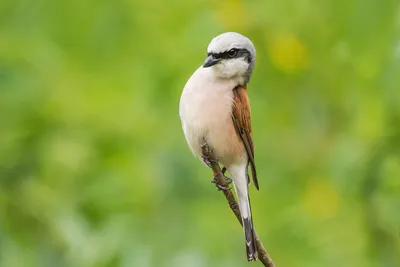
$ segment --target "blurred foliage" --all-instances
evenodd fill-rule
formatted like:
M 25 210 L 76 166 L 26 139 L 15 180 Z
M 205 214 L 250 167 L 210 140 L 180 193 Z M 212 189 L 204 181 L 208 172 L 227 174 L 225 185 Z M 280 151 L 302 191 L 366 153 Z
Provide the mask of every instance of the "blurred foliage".
M 211 172 L 191 156 L 182 134 L 178 111 L 180 93 L 189 76 L 204 60 L 208 43 L 216 35 L 225 31 L 238 31 L 252 39 L 257 49 L 257 63 L 249 88 L 260 185 L 260 192 L 251 189 L 255 225 L 260 236 L 278 266 L 328 267 L 333 266 L 400 266 L 400 33 L 400 4 L 397 0 L 281 1 L 202 1 L 98 1 L 2 0 L 0 7 L 0 266 L 18 267 L 165 266 L 247 266 L 242 232 L 220 193 L 210 184 Z

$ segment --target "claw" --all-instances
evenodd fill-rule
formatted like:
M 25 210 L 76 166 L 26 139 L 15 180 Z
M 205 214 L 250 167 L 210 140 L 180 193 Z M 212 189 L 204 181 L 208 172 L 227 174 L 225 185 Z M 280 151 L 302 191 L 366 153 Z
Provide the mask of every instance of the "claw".
M 207 145 L 207 143 L 205 143 L 201 145 L 201 147 L 203 151 L 202 158 L 204 162 L 208 167 L 212 168 L 212 164 L 216 164 L 219 166 L 218 162 L 219 163 L 217 159 L 215 159 L 211 156 L 212 154 L 212 149 L 210 149 Z M 223 167 L 221 171 L 225 179 L 225 185 L 222 185 L 218 184 L 215 178 L 215 177 L 210 181 L 213 183 L 214 183 L 219 191 L 222 190 L 226 191 L 232 189 L 228 186 L 232 183 L 232 179 L 225 176 L 226 168 L 227 167 Z M 209 158 L 212 157 L 212 159 Z
M 214 159 L 210 160 L 210 158 L 209 158 L 212 153 L 212 149 L 209 148 L 205 142 L 201 147 L 204 151 L 203 152 L 207 155 L 202 154 L 202 158 L 205 164 L 210 168 L 212 168 L 212 164 L 218 164 L 218 160 Z
M 224 175 L 224 177 L 226 181 L 226 185 L 230 185 L 231 184 L 233 180 L 230 178 Z
M 210 168 L 212 168 L 212 164 L 218 163 L 219 162 L 215 160 L 211 160 L 211 162 L 206 156 L 202 155 L 203 162 Z
M 211 163 L 203 154 L 202 156 L 203 162 L 210 168 L 212 168 Z
M 215 178 L 215 176 L 211 181 L 212 184 L 213 182 L 216 186 L 219 192 L 221 190 L 226 191 L 232 189 L 228 186 L 232 183 L 232 179 L 227 177 L 224 174 L 224 177 L 226 181 L 225 185 L 222 185 L 218 184 Z

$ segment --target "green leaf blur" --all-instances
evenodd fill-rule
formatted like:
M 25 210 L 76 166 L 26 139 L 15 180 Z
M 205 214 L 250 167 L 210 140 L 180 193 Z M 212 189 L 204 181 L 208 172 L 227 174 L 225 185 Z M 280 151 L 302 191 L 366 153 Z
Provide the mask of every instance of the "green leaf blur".
M 249 87 L 260 191 L 250 190 L 256 229 L 278 267 L 334 267 L 393 267 L 400 265 L 400 3 L 394 0 L 307 1 L 303 0 L 267 1 L 175 1 L 100 1 L 2 0 L 0 8 L 0 266 L 15 267 L 140 267 L 163 266 L 179 267 L 232 266 L 262 266 L 246 261 L 243 234 L 221 193 L 210 183 L 212 172 L 192 157 L 182 133 L 178 111 L 180 93 L 188 78 L 205 59 L 207 45 L 213 37 L 225 31 L 238 31 L 252 39 L 257 49 L 257 63 Z

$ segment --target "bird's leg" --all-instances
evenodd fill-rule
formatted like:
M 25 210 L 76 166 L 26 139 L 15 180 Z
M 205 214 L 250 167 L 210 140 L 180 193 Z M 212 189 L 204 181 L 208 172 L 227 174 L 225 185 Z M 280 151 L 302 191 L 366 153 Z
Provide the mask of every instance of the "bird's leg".
M 221 170 L 226 182 L 225 181 L 225 185 L 222 185 L 218 184 L 215 178 L 215 176 L 211 181 L 212 184 L 213 182 L 216 186 L 219 192 L 221 190 L 227 191 L 225 190 L 229 190 L 232 189 L 228 186 L 232 183 L 232 179 L 226 176 L 225 177 L 226 167 L 223 167 L 222 170 Z
M 211 165 L 215 164 L 218 164 L 218 161 L 213 154 L 211 149 L 209 147 L 206 142 L 201 146 L 203 152 L 202 154 L 202 158 L 206 165 L 211 168 L 214 167 Z M 214 176 L 212 180 L 210 181 L 215 184 L 218 190 L 225 190 L 223 191 L 230 190 L 230 189 L 229 185 L 232 183 L 232 179 L 225 176 L 226 169 L 224 166 L 221 171 L 225 179 L 225 184 L 223 185 L 219 184 L 216 180 Z
M 207 156 L 203 155 L 202 156 L 203 162 L 210 168 L 212 168 L 212 164 L 214 163 L 218 164 L 218 161 L 213 159 L 209 159 Z
M 204 163 L 210 168 L 212 168 L 212 164 L 218 164 L 218 160 L 216 160 L 212 154 L 212 151 L 207 144 L 208 143 L 204 143 L 201 147 L 204 153 L 202 153 L 202 158 Z
M 224 176 L 226 181 L 225 185 L 221 185 L 216 181 L 215 176 L 211 181 L 212 184 L 213 182 L 216 186 L 219 192 L 221 190 L 226 191 L 232 189 L 228 186 L 232 183 L 232 179 L 225 176 Z
M 226 167 L 223 167 L 221 171 L 222 171 L 222 175 L 223 174 L 226 181 L 226 185 L 230 185 L 232 183 L 232 179 L 226 176 L 225 175 L 226 169 L 227 171 Z

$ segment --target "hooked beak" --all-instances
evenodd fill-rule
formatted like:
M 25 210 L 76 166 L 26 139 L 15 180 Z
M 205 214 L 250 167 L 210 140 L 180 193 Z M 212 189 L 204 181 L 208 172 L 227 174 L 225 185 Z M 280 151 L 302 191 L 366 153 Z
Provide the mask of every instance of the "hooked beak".
M 211 55 L 207 57 L 203 65 L 204 68 L 210 67 L 216 64 L 221 60 L 219 59 L 218 59 L 215 58 Z

